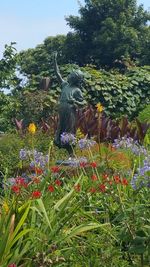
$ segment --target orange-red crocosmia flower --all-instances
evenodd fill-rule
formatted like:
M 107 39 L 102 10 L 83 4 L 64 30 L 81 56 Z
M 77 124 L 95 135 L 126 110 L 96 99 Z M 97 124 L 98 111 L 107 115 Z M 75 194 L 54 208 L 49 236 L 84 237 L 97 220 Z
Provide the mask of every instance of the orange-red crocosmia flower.
M 74 186 L 75 191 L 79 192 L 81 189 L 80 184 L 78 184 Z
M 55 179 L 55 183 L 57 186 L 61 186 L 62 182 L 58 179 L 56 181 Z
M 104 184 L 100 184 L 99 187 L 99 188 L 101 192 L 105 192 L 106 190 L 106 186 Z
M 37 191 L 33 191 L 32 194 L 32 198 L 36 198 L 34 199 L 39 198 L 40 198 L 42 194 L 41 193 L 39 190 L 35 190 Z
M 13 185 L 11 188 L 11 189 L 14 193 L 19 194 L 20 192 L 20 186 L 17 185 Z
M 116 175 L 115 177 L 114 175 L 114 180 L 116 184 L 120 183 L 121 179 L 120 181 L 120 177 Z
M 123 178 L 121 182 L 123 184 L 121 185 L 127 186 L 128 184 L 128 180 L 125 178 Z
M 32 180 L 33 178 L 33 183 L 38 184 L 39 184 L 41 180 L 40 179 L 39 177 L 33 177 Z
M 16 184 L 21 187 L 27 188 L 28 187 L 28 183 L 26 183 L 24 178 L 20 177 L 17 177 L 16 180 Z
M 48 187 L 48 191 L 52 193 L 52 191 L 53 193 L 55 189 L 53 185 L 49 185 Z
M 98 178 L 94 173 L 91 177 L 92 181 L 97 181 L 98 179 Z
M 60 167 L 56 166 L 52 166 L 54 167 L 51 167 L 51 171 L 54 173 L 58 173 L 60 171 Z
M 35 167 L 34 170 L 37 175 L 41 175 L 43 172 L 43 170 L 41 168 Z
M 90 165 L 91 167 L 96 168 L 97 167 L 97 163 L 95 162 L 91 162 Z
M 79 166 L 80 164 L 80 168 L 81 166 L 83 168 L 87 166 L 87 163 L 85 162 L 80 162 Z
M 102 177 L 104 180 L 108 180 L 109 176 L 107 174 L 103 174 Z
M 92 187 L 92 189 L 91 187 L 89 191 L 91 192 L 89 193 L 96 193 L 97 189 L 96 191 L 96 188 Z
M 9 263 L 8 267 L 16 267 L 18 266 L 14 263 L 10 264 Z

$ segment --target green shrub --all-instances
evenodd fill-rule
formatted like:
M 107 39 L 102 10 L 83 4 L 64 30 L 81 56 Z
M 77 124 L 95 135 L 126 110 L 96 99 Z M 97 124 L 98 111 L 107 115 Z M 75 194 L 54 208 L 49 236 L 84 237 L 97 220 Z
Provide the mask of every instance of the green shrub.
M 145 122 L 150 123 L 150 105 L 147 105 L 139 114 L 138 118 L 141 122 Z

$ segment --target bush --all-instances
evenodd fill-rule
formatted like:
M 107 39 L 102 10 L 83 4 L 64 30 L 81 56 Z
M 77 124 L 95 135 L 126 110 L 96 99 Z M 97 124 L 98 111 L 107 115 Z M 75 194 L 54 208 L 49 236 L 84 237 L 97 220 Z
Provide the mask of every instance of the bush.
M 150 105 L 148 105 L 140 112 L 138 117 L 139 121 L 143 122 L 147 122 L 150 123 Z

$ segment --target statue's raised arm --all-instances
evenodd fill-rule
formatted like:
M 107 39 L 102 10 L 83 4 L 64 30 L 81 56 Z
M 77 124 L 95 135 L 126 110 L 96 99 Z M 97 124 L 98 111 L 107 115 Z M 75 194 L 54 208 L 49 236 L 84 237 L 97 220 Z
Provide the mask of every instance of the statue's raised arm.
M 54 57 L 53 55 L 54 63 L 54 67 L 55 73 L 60 84 L 62 84 L 64 81 L 60 73 L 59 68 L 57 62 L 57 52 L 54 52 Z

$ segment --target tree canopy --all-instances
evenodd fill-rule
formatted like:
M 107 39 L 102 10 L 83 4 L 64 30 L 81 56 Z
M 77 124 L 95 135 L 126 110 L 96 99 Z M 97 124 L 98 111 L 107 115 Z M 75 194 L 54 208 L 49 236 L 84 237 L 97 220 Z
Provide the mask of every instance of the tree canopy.
M 67 34 L 68 51 L 72 50 L 71 43 L 73 40 L 74 44 L 74 50 L 72 54 L 74 53 L 74 60 L 81 65 L 89 63 L 95 64 L 97 66 L 107 66 L 112 67 L 115 61 L 116 60 L 122 57 L 128 58 L 129 57 L 133 60 L 137 60 L 143 63 L 150 63 L 149 51 L 150 35 L 150 28 L 147 24 L 148 20 L 150 20 L 150 13 L 144 10 L 143 5 L 137 6 L 137 0 L 85 0 L 85 6 L 81 6 L 79 10 L 80 16 L 69 16 L 67 19 L 68 24 L 75 32 Z M 76 57 L 78 50 L 80 56 L 77 60 Z

